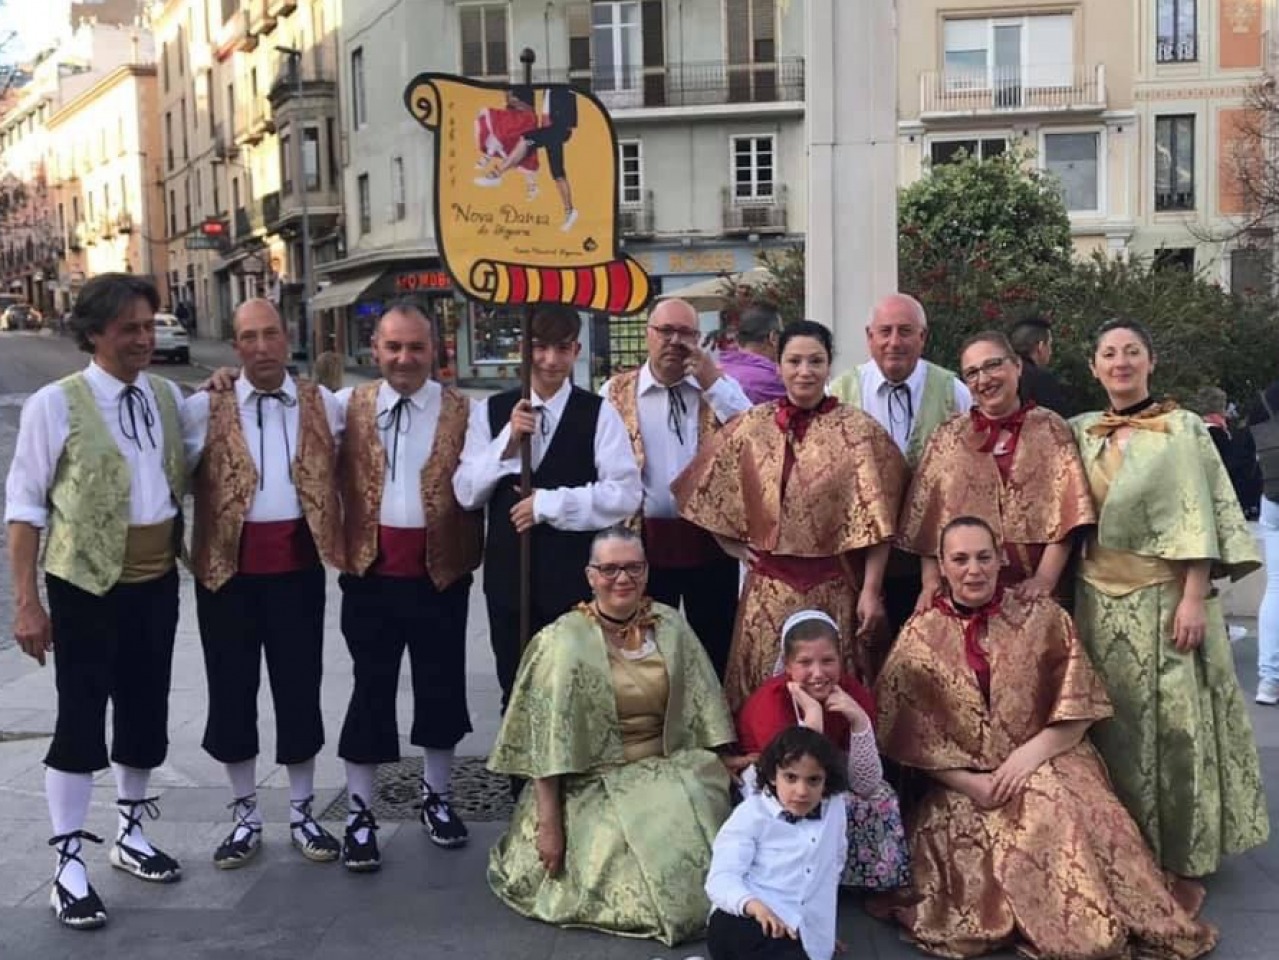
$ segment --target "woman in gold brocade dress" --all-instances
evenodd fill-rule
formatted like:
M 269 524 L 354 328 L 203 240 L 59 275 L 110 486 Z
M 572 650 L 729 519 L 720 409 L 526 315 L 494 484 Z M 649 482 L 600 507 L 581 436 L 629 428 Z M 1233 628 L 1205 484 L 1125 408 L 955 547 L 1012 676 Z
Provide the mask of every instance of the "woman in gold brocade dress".
M 909 824 L 913 889 L 872 902 L 871 912 L 897 920 L 920 948 L 942 957 L 974 957 L 1012 946 L 1027 955 L 1062 960 L 1141 957 L 1145 960 L 1190 960 L 1213 949 L 1217 931 L 1193 919 L 1203 895 L 1198 885 L 1183 880 L 1172 893 L 1135 823 L 1112 792 L 1105 768 L 1084 735 L 1094 722 L 1111 715 L 1106 692 L 1076 636 L 1069 616 L 1050 598 L 1023 599 L 998 585 L 1000 552 L 992 530 L 979 518 L 956 518 L 942 532 L 940 562 L 945 587 L 927 611 L 913 615 L 899 635 L 877 683 L 879 745 L 887 757 L 926 773 L 933 781 Z
M 783 622 L 795 611 L 812 608 L 829 613 L 839 625 L 844 662 L 850 670 L 864 666 L 865 645 L 883 623 L 882 580 L 905 482 L 905 462 L 889 435 L 871 417 L 824 394 L 833 351 L 830 330 L 814 321 L 798 321 L 785 327 L 779 339 L 779 365 L 787 396 L 779 401 L 755 406 L 732 421 L 697 456 L 670 487 L 684 518 L 714 534 L 725 551 L 747 565 L 748 571 L 739 608 L 723 687 L 733 711 L 775 672 Z
M 678 612 L 644 597 L 648 569 L 642 544 L 636 534 L 616 527 L 596 536 L 587 573 L 594 597 L 537 634 L 525 653 L 489 765 L 494 771 L 531 779 L 518 801 L 507 832 L 489 854 L 488 881 L 496 896 L 522 915 L 554 925 L 591 928 L 626 936 L 655 938 L 669 945 L 703 934 L 710 907 L 703 889 L 714 837 L 729 814 L 729 771 L 745 765 L 717 757 L 736 737 L 709 657 Z
M 1202 877 L 1216 871 L 1221 858 L 1264 843 L 1270 831 L 1259 762 L 1246 704 L 1237 679 L 1222 609 L 1211 579 L 1225 575 L 1235 580 L 1259 567 L 1260 558 L 1225 469 L 1202 419 L 1167 402 L 1157 403 L 1149 390 L 1156 359 L 1149 331 L 1132 321 L 1116 320 L 1101 326 L 1092 356 L 1092 371 L 1108 394 L 1109 410 L 1076 416 L 1072 422 L 1098 511 L 1099 523 L 1085 544 L 1077 576 L 1075 614 L 1081 637 L 1106 684 L 1116 715 L 1093 734 L 1120 795 L 1164 868 L 1182 876 Z
M 1004 335 L 990 330 L 970 338 L 960 351 L 960 369 L 976 403 L 970 413 L 953 417 L 932 433 L 905 499 L 897 545 L 922 557 L 923 587 L 915 612 L 928 610 L 941 583 L 937 557 L 941 529 L 956 516 L 976 516 L 989 524 L 1005 549 L 999 583 L 1012 588 L 1024 599 L 1053 595 L 1071 554 L 1075 531 L 1097 521 L 1083 465 L 1069 425 L 1054 412 L 1030 404 L 1023 407 L 1019 395 L 1021 362 Z

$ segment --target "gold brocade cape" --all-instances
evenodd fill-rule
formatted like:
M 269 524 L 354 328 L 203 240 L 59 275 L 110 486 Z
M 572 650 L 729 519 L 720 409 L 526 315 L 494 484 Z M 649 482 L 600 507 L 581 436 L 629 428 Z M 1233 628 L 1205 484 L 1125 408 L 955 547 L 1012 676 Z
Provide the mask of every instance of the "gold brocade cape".
M 459 392 L 446 386 L 441 392 L 441 404 L 432 448 L 418 480 L 427 531 L 424 568 L 438 590 L 444 590 L 480 565 L 483 545 L 483 511 L 465 511 L 459 506 L 451 480 L 458 467 L 468 425 L 469 401 Z M 355 387 L 348 402 L 345 428 L 339 450 L 337 482 L 342 495 L 347 570 L 362 577 L 377 559 L 380 516 L 388 456 L 377 423 L 377 398 L 383 380 Z
M 899 526 L 898 547 L 929 558 L 938 556 L 940 534 L 946 523 L 958 516 L 975 516 L 989 523 L 1002 544 L 1050 544 L 1066 539 L 1074 529 L 1097 523 L 1088 481 L 1069 425 L 1056 414 L 1038 406 L 1027 411 L 1010 466 L 1008 483 L 1004 483 L 993 454 L 979 451 L 983 437 L 975 432 L 969 414 L 955 415 L 932 434 L 906 496 Z
M 1096 535 L 1102 547 L 1173 561 L 1208 559 L 1213 561 L 1212 576 L 1237 580 L 1260 567 L 1260 557 L 1254 540 L 1249 532 L 1228 475 L 1200 417 L 1177 408 L 1162 416 L 1167 432 L 1133 430 L 1129 439 L 1121 466 L 1100 509 Z M 1105 439 L 1090 434 L 1088 428 L 1101 419 L 1100 412 L 1079 415 L 1071 421 L 1086 470 L 1103 452 Z
M 785 450 L 789 439 L 775 423 L 778 402 L 754 406 L 726 425 L 670 486 L 683 517 L 714 534 L 747 542 L 756 549 L 779 555 L 801 557 L 831 557 L 890 540 L 895 533 L 897 515 L 906 480 L 906 463 L 888 433 L 867 414 L 845 405 L 813 418 L 804 439 L 794 445 L 795 460 L 783 501 L 781 486 Z
M 911 818 L 912 887 L 908 893 L 874 901 L 871 911 L 894 918 L 918 946 L 934 955 L 957 958 L 976 957 L 1014 946 L 1020 955 L 1068 960 L 1133 957 L 1149 960 L 1190 960 L 1212 950 L 1218 935 L 1213 927 L 1197 922 L 1172 893 L 1135 823 L 1116 797 L 1098 755 L 1086 739 L 1040 765 L 1008 803 L 984 810 L 963 794 L 934 781 Z M 990 618 L 985 641 L 991 666 L 990 703 L 986 704 L 964 654 L 964 622 L 933 608 L 908 620 L 891 651 L 877 685 L 879 739 L 885 754 L 898 762 L 927 771 L 963 769 L 991 771 L 1050 724 L 1074 720 L 1093 721 L 1111 716 L 1110 702 L 1066 614 L 1049 598 L 1025 603 L 1006 592 L 1001 611 Z
M 879 714 L 877 730 L 883 754 L 902 764 L 924 770 L 966 769 L 995 770 L 1015 748 L 1052 723 L 1074 720 L 1100 720 L 1112 714 L 1105 687 L 1091 666 L 1068 615 L 1054 602 L 1048 599 L 1026 603 L 1006 591 L 1000 612 L 990 618 L 986 641 L 991 673 L 991 699 L 988 707 L 965 656 L 964 622 L 933 608 L 910 619 L 899 633 L 875 687 Z

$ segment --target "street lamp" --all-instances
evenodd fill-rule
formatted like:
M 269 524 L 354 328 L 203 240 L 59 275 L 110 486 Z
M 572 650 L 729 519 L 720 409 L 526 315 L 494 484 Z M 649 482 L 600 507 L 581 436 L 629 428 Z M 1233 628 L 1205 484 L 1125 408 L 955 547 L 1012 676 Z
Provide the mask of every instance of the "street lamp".
M 301 194 L 302 293 L 301 310 L 301 328 L 304 344 L 305 368 L 309 375 L 313 372 L 314 333 L 310 321 L 310 304 L 313 293 L 313 281 L 311 261 L 311 238 L 307 179 L 302 148 L 303 128 L 296 118 L 302 105 L 301 49 L 277 45 L 274 50 L 288 57 L 289 67 L 296 104 L 294 112 L 293 133 L 296 178 Z M 319 159 L 317 155 L 317 177 L 319 174 Z

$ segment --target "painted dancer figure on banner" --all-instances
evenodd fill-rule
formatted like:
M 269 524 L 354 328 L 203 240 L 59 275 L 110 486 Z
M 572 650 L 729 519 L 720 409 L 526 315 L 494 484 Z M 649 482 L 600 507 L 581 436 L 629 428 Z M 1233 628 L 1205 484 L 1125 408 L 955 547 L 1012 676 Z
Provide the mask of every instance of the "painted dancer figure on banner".
M 409 83 L 404 97 L 411 114 L 436 137 L 436 234 L 445 265 L 457 286 L 470 298 L 488 304 L 529 305 L 551 302 L 614 315 L 638 312 L 650 297 L 650 283 L 640 265 L 619 251 L 617 228 L 617 168 L 615 136 L 606 109 L 593 97 L 564 84 L 506 86 L 479 82 L 451 75 L 423 73 Z M 508 185 L 507 172 L 519 168 L 526 179 L 523 193 Z M 540 191 L 543 155 L 556 191 Z M 472 160 L 477 142 L 484 157 L 478 177 Z M 591 171 L 570 186 L 568 170 Z

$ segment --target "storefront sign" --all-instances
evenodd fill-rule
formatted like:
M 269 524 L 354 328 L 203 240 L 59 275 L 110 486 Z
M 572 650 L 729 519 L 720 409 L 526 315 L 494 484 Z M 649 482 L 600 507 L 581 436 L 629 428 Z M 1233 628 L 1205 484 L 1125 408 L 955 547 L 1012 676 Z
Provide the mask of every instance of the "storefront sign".
M 428 270 L 396 274 L 394 278 L 394 288 L 397 293 L 408 293 L 438 291 L 448 291 L 452 289 L 452 284 L 447 273 L 442 270 Z
M 703 249 L 647 250 L 634 256 L 650 275 L 658 276 L 671 275 L 702 275 L 715 276 L 746 271 L 757 265 L 757 247 L 743 245 L 729 248 Z

